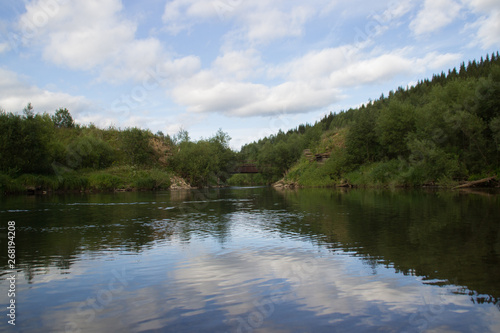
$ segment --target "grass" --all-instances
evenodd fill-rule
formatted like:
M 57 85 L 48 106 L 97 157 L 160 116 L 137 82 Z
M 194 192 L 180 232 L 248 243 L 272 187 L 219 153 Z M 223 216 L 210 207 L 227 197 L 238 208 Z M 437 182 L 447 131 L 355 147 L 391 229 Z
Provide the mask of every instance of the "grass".
M 18 177 L 14 177 L 4 174 L 0 174 L 0 193 L 22 193 L 28 191 L 112 191 L 119 189 L 128 190 L 164 190 L 169 188 L 171 184 L 170 178 L 171 174 L 167 171 L 155 168 L 149 169 L 141 169 L 131 166 L 117 166 L 102 170 L 93 170 L 89 169 L 85 170 L 64 172 L 57 175 L 39 175 L 25 174 Z

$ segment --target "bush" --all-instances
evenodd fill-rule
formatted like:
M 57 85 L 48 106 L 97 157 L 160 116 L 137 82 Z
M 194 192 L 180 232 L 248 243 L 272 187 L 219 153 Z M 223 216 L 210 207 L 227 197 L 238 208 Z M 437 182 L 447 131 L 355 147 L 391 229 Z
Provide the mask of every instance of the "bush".
M 25 190 L 25 188 L 14 179 L 4 174 L 0 174 L 0 193 L 12 193 L 21 192 Z
M 132 186 L 140 190 L 156 190 L 167 189 L 171 186 L 170 176 L 168 173 L 157 169 L 152 169 L 154 170 L 146 171 L 136 172 L 132 180 Z
M 104 173 L 100 173 L 98 174 L 94 174 L 90 175 L 89 180 L 89 184 L 91 189 L 93 189 L 101 191 L 108 191 L 113 190 L 119 186 L 122 180 L 118 177 L 110 174 Z
M 59 184 L 59 189 L 62 190 L 84 190 L 88 188 L 89 184 L 89 179 L 86 177 L 75 174 L 70 174 L 68 173 L 61 177 Z
M 36 175 L 30 174 L 24 174 L 17 179 L 18 184 L 22 185 L 26 188 L 33 188 L 37 190 L 56 190 L 59 186 L 59 182 L 55 176 Z
M 125 157 L 126 161 L 132 165 L 146 165 L 151 164 L 154 159 L 154 151 L 149 142 L 150 137 L 152 137 L 151 133 L 134 127 L 135 128 L 128 128 L 120 133 L 121 145 L 121 150 L 125 153 Z
M 66 162 L 68 166 L 75 169 L 80 168 L 84 168 L 101 169 L 109 167 L 113 163 L 115 154 L 114 151 L 108 143 L 98 138 L 91 136 L 85 136 L 78 138 L 67 147 Z
M 154 189 L 167 189 L 171 186 L 170 174 L 167 172 L 156 169 L 154 169 L 149 172 L 151 178 L 154 182 L 153 190 Z

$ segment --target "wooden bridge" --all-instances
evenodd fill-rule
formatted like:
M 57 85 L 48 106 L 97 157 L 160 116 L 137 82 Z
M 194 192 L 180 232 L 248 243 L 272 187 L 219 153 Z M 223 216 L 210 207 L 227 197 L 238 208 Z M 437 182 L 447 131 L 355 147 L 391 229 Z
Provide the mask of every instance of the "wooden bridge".
M 238 164 L 231 173 L 235 174 L 242 173 L 260 173 L 255 163 L 240 163 L 242 164 Z

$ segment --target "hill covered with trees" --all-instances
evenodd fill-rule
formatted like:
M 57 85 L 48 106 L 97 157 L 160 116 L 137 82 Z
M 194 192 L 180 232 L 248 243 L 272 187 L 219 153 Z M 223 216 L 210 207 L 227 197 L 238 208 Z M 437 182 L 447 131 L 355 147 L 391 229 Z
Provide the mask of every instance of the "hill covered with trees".
M 242 147 L 240 154 L 240 160 L 254 161 L 258 164 L 266 181 L 273 182 L 283 177 L 282 183 L 306 186 L 331 186 L 344 184 L 374 186 L 419 186 L 427 184 L 449 185 L 465 180 L 472 180 L 487 176 L 500 174 L 500 58 L 498 52 L 478 61 L 471 61 L 467 64 L 463 63 L 459 67 L 418 82 L 415 86 L 397 89 L 389 94 L 358 108 L 336 113 L 331 113 L 313 125 L 306 124 L 285 132 L 278 133 Z

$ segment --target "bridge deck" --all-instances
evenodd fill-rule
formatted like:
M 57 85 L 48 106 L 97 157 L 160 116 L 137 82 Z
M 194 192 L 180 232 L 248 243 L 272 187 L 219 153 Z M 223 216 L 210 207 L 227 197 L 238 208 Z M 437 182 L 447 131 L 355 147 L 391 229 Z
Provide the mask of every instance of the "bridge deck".
M 242 163 L 244 164 L 237 165 L 233 172 L 231 172 L 235 174 L 240 173 L 258 173 L 260 172 L 258 169 L 256 164 L 250 163 Z

